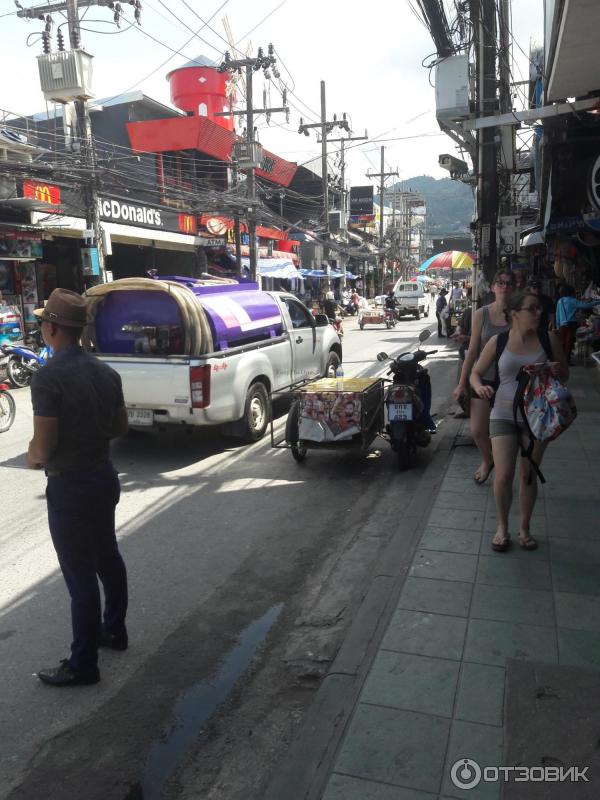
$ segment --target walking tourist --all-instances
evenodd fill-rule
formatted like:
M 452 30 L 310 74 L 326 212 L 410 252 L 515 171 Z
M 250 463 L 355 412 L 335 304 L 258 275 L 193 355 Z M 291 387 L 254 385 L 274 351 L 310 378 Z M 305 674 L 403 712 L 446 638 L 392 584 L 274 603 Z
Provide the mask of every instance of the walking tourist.
M 471 336 L 458 384 L 452 394 L 457 403 L 469 390 L 469 376 L 473 366 L 489 340 L 494 336 L 509 329 L 504 312 L 506 301 L 514 289 L 515 281 L 514 275 L 511 270 L 500 269 L 493 278 L 491 289 L 496 297 L 492 303 L 477 310 L 472 318 Z M 471 390 L 470 421 L 470 430 L 481 457 L 481 463 L 474 475 L 475 482 L 482 485 L 488 478 L 494 465 L 489 434 L 489 424 L 490 406 L 489 401 Z M 492 385 L 494 381 L 494 371 L 491 366 L 482 379 L 486 385 Z
M 510 325 L 509 332 L 492 337 L 485 346 L 471 373 L 471 385 L 482 402 L 493 403 L 490 418 L 490 433 L 495 470 L 494 487 L 498 524 L 491 545 L 494 550 L 504 553 L 510 546 L 508 520 L 512 499 L 512 488 L 517 456 L 525 432 L 523 426 L 515 424 L 513 404 L 518 384 L 517 375 L 521 367 L 534 363 L 549 362 L 551 373 L 563 381 L 568 378 L 568 365 L 558 337 L 539 328 L 542 306 L 537 295 L 525 290 L 506 298 L 506 317 Z M 520 457 L 519 499 L 520 517 L 518 539 L 520 547 L 527 550 L 537 549 L 537 542 L 530 532 L 530 524 L 537 496 L 537 478 L 526 458 Z M 547 442 L 534 441 L 532 456 L 534 463 L 540 465 Z M 485 381 L 485 377 L 494 368 L 498 377 L 496 388 Z

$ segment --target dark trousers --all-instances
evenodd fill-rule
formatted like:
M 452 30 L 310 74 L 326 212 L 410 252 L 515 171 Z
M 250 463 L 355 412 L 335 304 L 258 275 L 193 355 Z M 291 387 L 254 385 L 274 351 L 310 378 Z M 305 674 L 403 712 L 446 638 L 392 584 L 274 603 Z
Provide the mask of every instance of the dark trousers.
M 71 599 L 73 638 L 69 663 L 72 669 L 79 671 L 96 669 L 98 646 L 103 626 L 107 633 L 121 634 L 126 632 L 125 625 L 128 597 L 126 568 L 117 546 L 115 531 L 115 508 L 120 498 L 120 487 L 117 474 L 112 464 L 108 463 L 94 470 L 49 475 L 46 493 L 50 533 Z M 102 581 L 105 598 L 104 618 L 102 622 L 100 593 L 97 577 Z
M 558 330 L 558 336 L 563 350 L 568 361 L 571 357 L 576 338 L 577 323 L 569 323 L 566 325 L 561 326 Z

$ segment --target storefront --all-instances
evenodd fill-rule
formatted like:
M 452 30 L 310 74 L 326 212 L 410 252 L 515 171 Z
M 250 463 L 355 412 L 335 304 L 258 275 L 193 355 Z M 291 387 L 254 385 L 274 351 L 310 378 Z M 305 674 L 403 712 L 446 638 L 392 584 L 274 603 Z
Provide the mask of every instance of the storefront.
M 201 241 L 197 234 L 197 217 L 189 214 L 115 198 L 100 198 L 98 202 L 104 236 L 107 278 L 145 277 L 150 269 L 163 275 L 174 274 L 196 276 L 205 270 L 205 260 L 200 250 Z M 57 274 L 57 285 L 69 288 L 82 288 L 86 283 L 86 276 L 82 274 L 80 251 L 86 222 L 84 218 L 77 216 L 55 216 L 49 219 L 46 215 L 36 214 L 34 219 L 44 231 L 44 260 L 55 267 Z
M 42 239 L 40 233 L 22 228 L 9 228 L 1 227 L 0 235 L 0 341 L 6 337 L 13 339 L 20 338 L 15 329 L 27 333 L 36 327 L 33 311 L 45 299 L 49 274 L 42 260 Z

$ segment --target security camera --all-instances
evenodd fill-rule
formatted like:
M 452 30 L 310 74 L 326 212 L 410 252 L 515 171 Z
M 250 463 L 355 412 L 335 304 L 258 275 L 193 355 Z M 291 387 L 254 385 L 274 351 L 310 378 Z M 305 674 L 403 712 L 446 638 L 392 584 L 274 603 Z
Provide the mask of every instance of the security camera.
M 447 170 L 451 173 L 451 177 L 456 178 L 468 174 L 468 166 L 466 162 L 449 154 L 441 154 L 438 158 L 438 162 L 440 167 Z

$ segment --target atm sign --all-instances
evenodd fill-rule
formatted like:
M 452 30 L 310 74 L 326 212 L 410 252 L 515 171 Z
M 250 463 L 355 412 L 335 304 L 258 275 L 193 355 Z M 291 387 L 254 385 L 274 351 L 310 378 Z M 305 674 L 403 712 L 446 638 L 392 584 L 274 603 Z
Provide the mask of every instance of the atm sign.
M 41 183 L 25 180 L 23 183 L 23 197 L 33 199 L 52 205 L 60 205 L 61 199 L 61 192 L 58 186 L 46 183 Z

